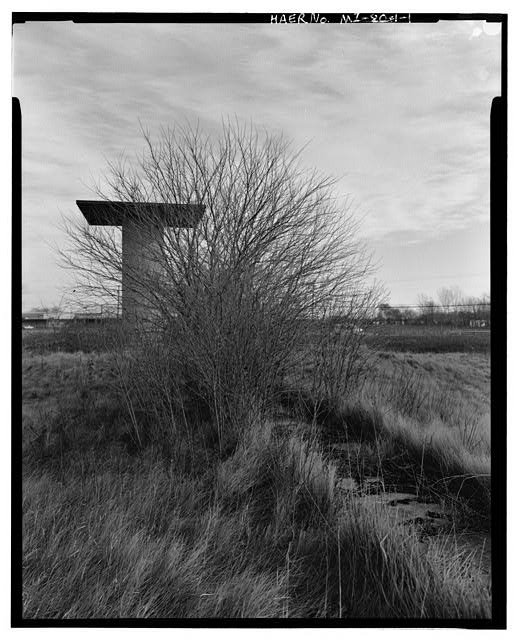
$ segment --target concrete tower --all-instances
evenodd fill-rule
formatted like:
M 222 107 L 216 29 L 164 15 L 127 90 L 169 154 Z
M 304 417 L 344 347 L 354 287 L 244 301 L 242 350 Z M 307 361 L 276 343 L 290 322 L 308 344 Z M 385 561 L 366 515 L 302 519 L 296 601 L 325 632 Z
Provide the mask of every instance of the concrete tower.
M 187 228 L 195 226 L 203 214 L 205 207 L 201 205 L 177 205 L 161 203 L 134 203 L 107 201 L 95 201 L 77 200 L 76 203 L 90 225 L 113 226 L 122 226 L 122 314 L 125 321 L 133 322 L 148 318 L 152 313 L 152 303 L 145 283 L 147 278 L 159 277 L 161 270 L 159 259 L 161 255 L 165 227 L 178 227 Z

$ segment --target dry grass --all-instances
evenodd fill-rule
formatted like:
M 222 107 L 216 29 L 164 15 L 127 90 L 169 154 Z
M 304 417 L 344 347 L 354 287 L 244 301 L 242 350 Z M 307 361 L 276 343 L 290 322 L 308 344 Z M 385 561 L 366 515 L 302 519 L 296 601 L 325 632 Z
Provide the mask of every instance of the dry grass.
M 283 398 L 284 406 L 292 413 L 316 425 L 325 443 L 331 447 L 340 446 L 340 466 L 348 473 L 359 479 L 365 476 L 381 476 L 387 486 L 403 487 L 422 494 L 453 501 L 462 513 L 473 511 L 472 520 L 489 530 L 491 502 L 489 364 L 487 357 L 476 354 L 405 354 L 383 352 L 368 359 L 368 372 L 348 394 L 339 398 L 313 394 L 310 370 L 303 389 L 286 393 Z
M 488 617 L 490 596 L 481 576 L 468 579 L 466 556 L 449 557 L 448 570 L 436 561 L 437 548 L 422 548 L 413 532 L 392 527 L 383 511 L 339 503 L 334 495 L 335 471 L 311 444 L 292 437 L 288 441 L 265 435 L 261 442 L 245 446 L 201 478 L 179 473 L 164 462 L 160 463 L 151 452 L 134 457 L 123 454 L 101 462 L 93 453 L 57 472 L 52 470 L 27 475 L 24 485 L 24 616 L 31 618 L 150 617 L 425 617 Z
M 202 437 L 203 430 L 192 429 L 191 440 L 178 439 L 176 455 L 150 442 L 139 447 L 133 436 L 134 430 L 113 383 L 115 374 L 106 355 L 54 354 L 48 356 L 24 355 L 24 370 L 23 605 L 26 618 L 157 617 L 205 617 L 490 618 L 491 595 L 487 580 L 467 551 L 452 551 L 451 534 L 441 534 L 425 545 L 413 526 L 394 526 L 385 506 L 359 502 L 339 489 L 340 476 L 369 461 L 385 474 L 400 474 L 404 458 L 409 478 L 464 504 L 472 498 L 447 480 L 449 476 L 478 477 L 477 496 L 491 487 L 481 479 L 488 470 L 488 439 L 478 442 L 463 438 L 462 430 L 432 414 L 438 401 L 428 401 L 429 416 L 409 398 L 420 394 L 417 385 L 400 388 L 400 396 L 378 379 L 334 411 L 323 428 L 309 424 L 283 425 L 273 420 L 248 425 L 237 445 L 222 457 L 215 443 Z M 326 446 L 332 438 L 350 443 L 348 463 L 329 459 Z M 484 389 L 472 369 L 473 389 Z M 444 362 L 430 360 L 437 370 Z

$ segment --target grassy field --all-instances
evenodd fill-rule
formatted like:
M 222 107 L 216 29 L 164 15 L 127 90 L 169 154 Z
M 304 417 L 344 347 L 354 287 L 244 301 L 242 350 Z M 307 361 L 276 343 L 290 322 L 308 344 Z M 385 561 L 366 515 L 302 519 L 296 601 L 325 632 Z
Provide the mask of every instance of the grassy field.
M 490 331 L 486 329 L 475 329 L 440 326 L 400 325 L 380 325 L 367 328 L 365 335 L 365 343 L 370 348 L 379 351 L 411 352 L 422 353 L 490 353 Z M 23 335 L 24 347 L 26 351 L 44 353 L 60 351 L 69 352 L 84 351 L 82 352 L 103 351 L 110 336 L 110 329 L 94 326 L 75 327 L 65 326 L 61 328 L 24 330 Z
M 366 342 L 371 348 L 401 352 L 430 352 L 435 353 L 460 352 L 475 353 L 473 352 L 490 353 L 490 331 L 486 329 L 474 329 L 443 326 L 399 325 L 378 325 L 368 329 L 366 335 Z
M 106 350 L 110 334 L 110 328 L 95 325 L 85 326 L 77 326 L 66 325 L 55 328 L 36 328 L 29 330 L 23 330 L 23 347 L 25 352 L 38 353 L 48 353 L 63 352 L 70 353 L 81 352 L 85 353 L 94 352 L 101 352 Z
M 358 385 L 339 401 L 317 402 L 305 388 L 281 398 L 277 412 L 247 429 L 235 447 L 223 453 L 212 444 L 211 426 L 200 421 L 188 437 L 177 437 L 171 447 L 134 435 L 153 428 L 153 416 L 131 412 L 122 399 L 117 369 L 110 354 L 102 350 L 102 340 L 79 352 L 77 338 L 39 336 L 36 331 L 24 334 L 23 377 L 23 609 L 26 618 L 180 617 L 487 618 L 491 616 L 490 523 L 489 340 L 476 336 L 474 348 L 427 348 L 432 338 L 410 335 L 403 344 L 420 344 L 419 348 L 403 348 L 394 335 L 377 349 L 368 335 L 368 366 Z

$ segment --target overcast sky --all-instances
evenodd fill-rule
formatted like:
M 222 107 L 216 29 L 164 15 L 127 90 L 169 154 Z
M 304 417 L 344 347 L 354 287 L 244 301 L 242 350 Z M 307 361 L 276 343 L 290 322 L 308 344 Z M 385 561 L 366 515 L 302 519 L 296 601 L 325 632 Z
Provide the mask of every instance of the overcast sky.
M 361 232 L 380 264 L 378 278 L 386 283 L 393 304 L 415 304 L 418 293 L 435 294 L 439 287 L 456 284 L 473 296 L 489 291 L 489 118 L 492 98 L 500 94 L 500 34 L 494 24 L 452 21 L 435 24 L 365 25 L 215 25 L 89 25 L 66 23 L 32 23 L 14 26 L 13 42 L 13 94 L 21 100 L 23 135 L 23 309 L 58 303 L 70 277 L 60 269 L 52 246 L 64 247 L 65 239 L 59 228 L 62 213 L 69 218 L 80 217 L 74 200 L 93 197 L 90 186 L 105 171 L 107 159 L 142 150 L 138 119 L 152 132 L 176 122 L 199 121 L 203 128 L 214 132 L 223 117 L 235 115 L 276 132 L 283 132 L 296 146 L 310 142 L 303 161 L 339 178 L 339 193 L 352 196 L 363 221 Z

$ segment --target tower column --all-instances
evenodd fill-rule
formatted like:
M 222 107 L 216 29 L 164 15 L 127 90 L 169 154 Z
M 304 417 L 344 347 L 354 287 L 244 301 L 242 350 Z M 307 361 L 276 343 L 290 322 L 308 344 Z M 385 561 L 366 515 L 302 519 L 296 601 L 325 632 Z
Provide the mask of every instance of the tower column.
M 161 264 L 162 246 L 164 235 L 164 225 L 157 222 L 143 228 L 141 223 L 126 221 L 122 226 L 122 310 L 123 318 L 131 322 L 148 319 L 152 316 L 154 305 L 152 293 L 157 290 L 153 285 L 156 279 L 164 272 Z

